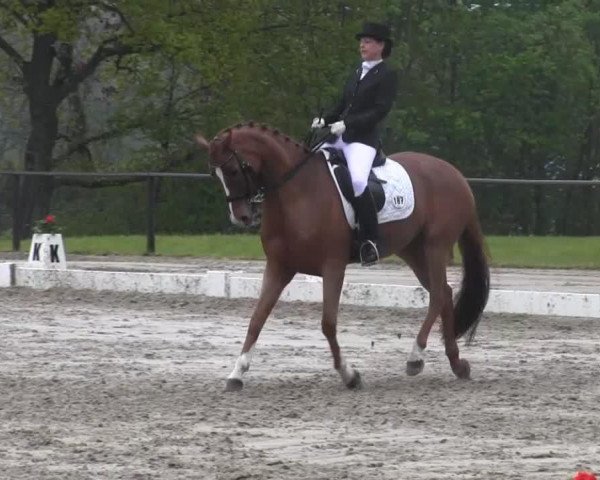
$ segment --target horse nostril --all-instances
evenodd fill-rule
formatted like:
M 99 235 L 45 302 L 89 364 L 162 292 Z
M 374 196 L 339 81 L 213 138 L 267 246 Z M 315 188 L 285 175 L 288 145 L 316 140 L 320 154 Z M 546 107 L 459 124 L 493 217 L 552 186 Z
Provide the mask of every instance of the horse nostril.
M 249 224 L 251 220 L 249 216 L 247 215 L 242 215 L 240 218 L 241 221 L 246 225 L 248 225 Z

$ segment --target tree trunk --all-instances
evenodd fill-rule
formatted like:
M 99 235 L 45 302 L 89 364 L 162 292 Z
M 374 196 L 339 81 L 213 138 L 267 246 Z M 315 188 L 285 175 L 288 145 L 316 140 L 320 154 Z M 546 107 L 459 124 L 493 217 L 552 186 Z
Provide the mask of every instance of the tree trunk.
M 26 64 L 24 70 L 24 92 L 28 98 L 31 129 L 27 143 L 24 161 L 24 171 L 52 171 L 52 155 L 57 138 L 58 124 L 57 110 L 59 104 L 56 93 L 51 84 L 52 63 L 54 58 L 53 47 L 56 38 L 49 33 L 35 36 L 31 60 Z M 32 220 L 34 216 L 42 216 L 48 213 L 53 183 L 51 178 L 26 176 L 23 183 L 19 199 L 22 213 L 18 227 L 21 238 L 28 237 L 31 233 Z

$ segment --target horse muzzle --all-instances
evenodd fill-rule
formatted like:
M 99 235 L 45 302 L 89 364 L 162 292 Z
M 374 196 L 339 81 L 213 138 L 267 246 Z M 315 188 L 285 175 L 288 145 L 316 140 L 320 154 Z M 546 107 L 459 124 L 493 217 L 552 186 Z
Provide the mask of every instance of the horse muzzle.
M 245 227 L 252 227 L 260 224 L 262 211 L 260 203 L 251 202 L 247 200 L 235 202 L 230 206 L 231 212 L 230 218 L 233 224 Z

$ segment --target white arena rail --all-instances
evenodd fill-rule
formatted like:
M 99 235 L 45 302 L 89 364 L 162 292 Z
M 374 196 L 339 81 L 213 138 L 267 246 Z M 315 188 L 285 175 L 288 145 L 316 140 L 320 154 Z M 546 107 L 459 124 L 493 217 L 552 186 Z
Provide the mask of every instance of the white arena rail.
M 234 271 L 208 271 L 204 274 L 83 270 L 72 269 L 64 270 L 47 270 L 16 263 L 0 263 L 0 287 L 24 287 L 36 289 L 64 288 L 149 293 L 186 294 L 230 298 L 257 298 L 260 291 L 261 275 Z M 491 289 L 486 313 L 501 313 L 600 318 L 600 294 L 497 289 Z M 379 307 L 422 308 L 427 305 L 428 293 L 421 286 L 345 282 L 341 298 L 342 304 Z M 321 278 L 298 275 L 283 292 L 281 301 L 320 302 L 322 297 Z

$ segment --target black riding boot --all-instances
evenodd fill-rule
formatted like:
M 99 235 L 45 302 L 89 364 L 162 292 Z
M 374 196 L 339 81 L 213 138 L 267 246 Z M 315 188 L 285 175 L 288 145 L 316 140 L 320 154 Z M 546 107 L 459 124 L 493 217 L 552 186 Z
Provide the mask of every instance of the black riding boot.
M 378 232 L 378 225 L 377 212 L 373 198 L 370 191 L 367 187 L 363 193 L 354 199 L 354 205 L 355 211 L 359 225 L 359 233 L 361 242 L 360 251 L 360 258 L 362 266 L 367 266 L 375 264 L 379 260 L 378 243 L 379 239 Z

